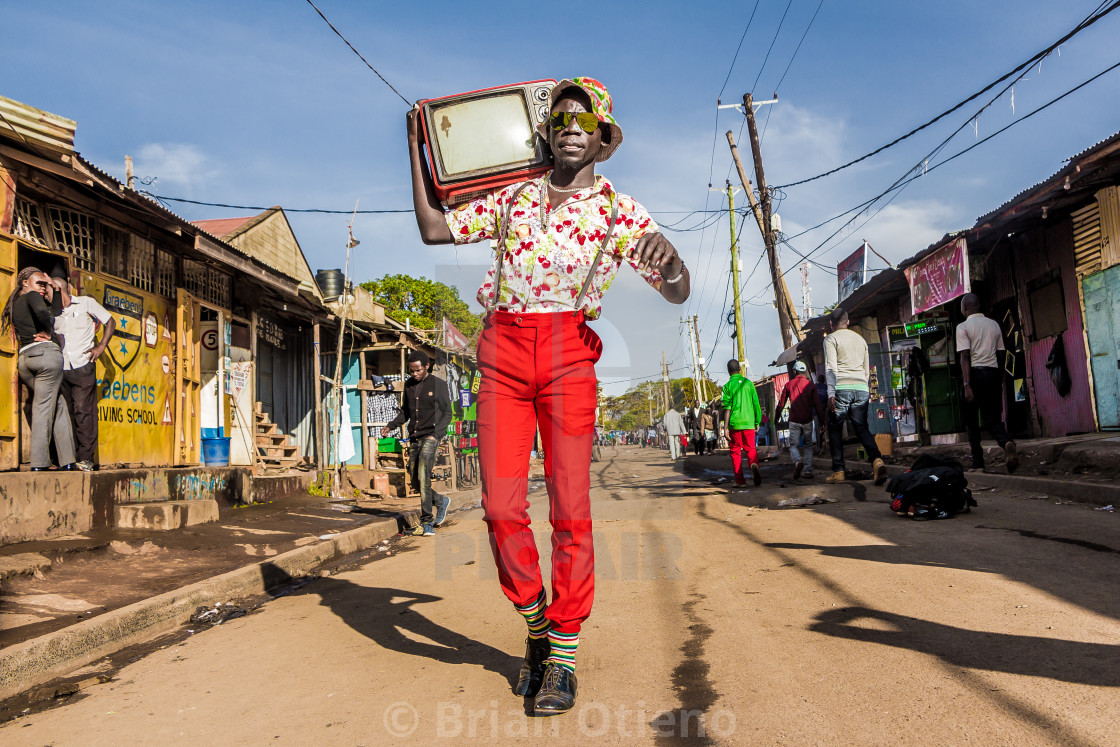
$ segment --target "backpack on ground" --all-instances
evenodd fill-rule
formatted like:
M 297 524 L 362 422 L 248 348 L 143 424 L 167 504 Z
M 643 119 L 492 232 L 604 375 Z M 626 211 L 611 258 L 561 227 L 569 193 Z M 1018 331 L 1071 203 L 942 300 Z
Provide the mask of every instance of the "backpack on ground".
M 966 513 L 977 504 L 973 498 L 961 463 L 955 459 L 930 455 L 922 455 L 915 461 L 910 470 L 891 479 L 885 488 L 892 498 L 891 510 L 902 516 L 909 516 L 917 520 L 952 518 L 959 513 Z

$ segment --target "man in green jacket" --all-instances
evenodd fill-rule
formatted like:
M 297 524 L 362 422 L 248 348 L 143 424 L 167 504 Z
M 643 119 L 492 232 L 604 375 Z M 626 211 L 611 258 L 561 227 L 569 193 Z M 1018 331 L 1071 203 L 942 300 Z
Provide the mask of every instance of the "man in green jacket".
M 732 358 L 726 365 L 731 380 L 723 387 L 722 399 L 724 408 L 724 428 L 728 433 L 736 486 L 746 485 L 742 462 L 742 451 L 746 451 L 755 486 L 760 485 L 762 479 L 758 463 L 755 439 L 762 415 L 758 396 L 754 385 L 740 373 L 740 363 Z

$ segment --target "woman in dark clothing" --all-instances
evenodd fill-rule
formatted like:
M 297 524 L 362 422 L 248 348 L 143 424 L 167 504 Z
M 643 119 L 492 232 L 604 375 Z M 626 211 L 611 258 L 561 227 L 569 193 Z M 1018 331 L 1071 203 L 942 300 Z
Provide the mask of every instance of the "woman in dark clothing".
M 61 394 L 63 361 L 61 348 L 53 334 L 53 318 L 49 304 L 52 288 L 49 277 L 35 267 L 29 267 L 18 273 L 16 286 L 0 315 L 0 332 L 12 328 L 18 340 L 19 349 L 17 366 L 20 378 L 33 394 L 31 422 L 31 470 L 36 471 L 46 470 L 51 467 L 49 449 L 52 429 L 56 452 L 63 469 L 71 469 L 75 460 L 74 439 L 69 415 Z

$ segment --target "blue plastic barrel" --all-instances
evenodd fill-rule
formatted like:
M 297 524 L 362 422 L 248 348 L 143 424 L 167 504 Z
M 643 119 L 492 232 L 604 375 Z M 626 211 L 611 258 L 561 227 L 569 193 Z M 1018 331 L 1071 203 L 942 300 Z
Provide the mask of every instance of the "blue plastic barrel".
M 201 440 L 203 465 L 207 466 L 229 466 L 230 452 L 230 437 L 222 438 L 205 438 Z

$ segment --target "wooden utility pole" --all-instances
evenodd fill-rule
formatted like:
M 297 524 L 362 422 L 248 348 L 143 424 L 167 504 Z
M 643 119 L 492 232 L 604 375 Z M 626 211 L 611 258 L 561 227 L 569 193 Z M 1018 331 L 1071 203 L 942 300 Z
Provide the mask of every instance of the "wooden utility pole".
M 692 318 L 693 335 L 695 339 L 699 378 L 702 394 L 702 401 L 707 401 L 707 376 L 705 372 L 705 363 L 700 344 L 700 339 L 698 329 L 698 317 L 694 314 Z
M 747 117 L 753 155 L 761 205 L 761 228 L 769 262 L 783 344 L 787 349 L 801 338 L 800 321 L 798 317 L 782 273 L 776 250 L 775 232 L 773 228 L 771 199 L 766 184 L 759 139 L 754 113 L 754 104 L 752 95 L 748 93 L 743 96 L 744 112 Z M 742 178 L 742 170 L 740 166 L 740 173 Z
M 671 393 L 668 370 L 665 354 L 663 350 L 662 355 L 662 379 L 665 401 L 665 412 L 672 406 Z
M 731 257 L 733 292 L 733 305 L 738 359 L 741 363 L 746 361 L 744 330 L 743 332 L 740 292 L 740 254 L 736 236 L 734 204 L 734 192 L 728 180 L 726 187 L 729 206 Z M 749 196 L 753 202 L 753 195 Z
M 681 324 L 688 329 L 689 335 L 689 352 L 692 353 L 692 396 L 696 400 L 695 404 L 699 407 L 701 401 L 700 384 L 700 365 L 697 361 L 697 338 L 692 336 L 692 324 L 690 320 L 686 319 L 681 319 Z

